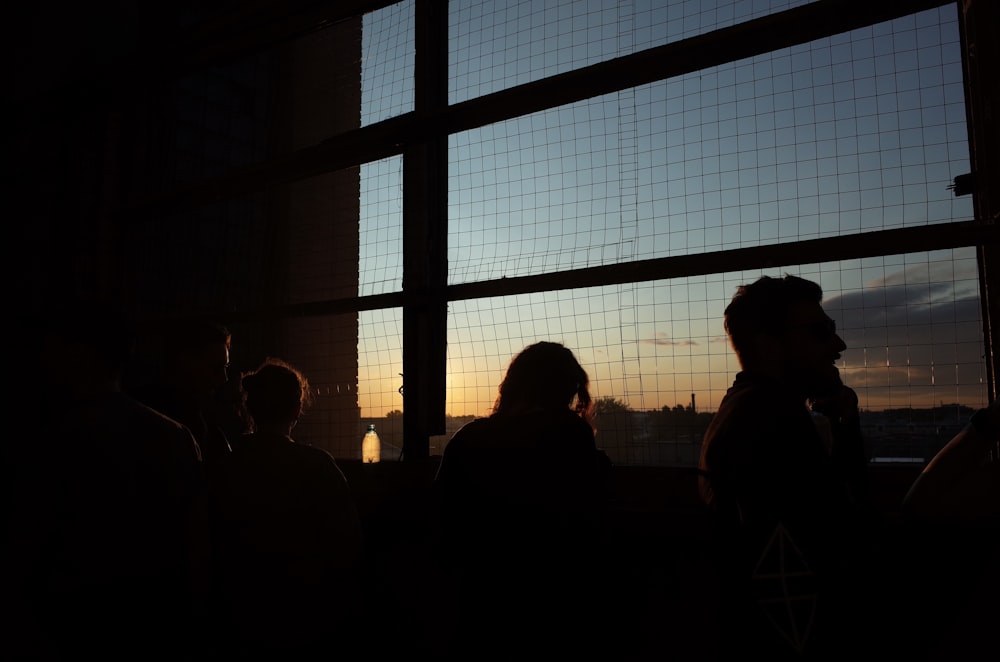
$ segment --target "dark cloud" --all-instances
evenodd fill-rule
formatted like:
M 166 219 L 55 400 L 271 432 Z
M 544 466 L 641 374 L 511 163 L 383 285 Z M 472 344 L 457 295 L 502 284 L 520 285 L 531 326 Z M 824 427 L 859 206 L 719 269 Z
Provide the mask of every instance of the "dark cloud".
M 851 348 L 870 347 L 901 347 L 950 343 L 981 342 L 982 332 L 979 324 L 981 311 L 978 294 L 959 281 L 915 284 L 891 284 L 877 283 L 860 290 L 836 296 L 824 302 L 824 307 L 837 322 L 842 336 Z
M 848 347 L 843 353 L 842 377 L 847 384 L 858 390 L 864 406 L 878 409 L 887 406 L 932 406 L 941 401 L 978 401 L 982 396 L 983 388 L 975 368 L 982 363 L 982 335 L 980 302 L 975 274 L 935 273 L 935 265 L 928 268 L 914 268 L 889 274 L 886 278 L 866 284 L 863 289 L 834 296 L 824 302 L 825 309 L 838 323 L 838 330 Z

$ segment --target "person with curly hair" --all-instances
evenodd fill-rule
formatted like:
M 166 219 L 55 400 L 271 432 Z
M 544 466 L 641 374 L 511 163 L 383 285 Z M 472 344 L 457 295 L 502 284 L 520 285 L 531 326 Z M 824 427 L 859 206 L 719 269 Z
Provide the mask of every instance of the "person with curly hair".
M 238 655 L 260 656 L 264 659 L 305 659 L 339 641 L 338 646 L 350 641 L 353 629 L 356 577 L 362 541 L 358 515 L 348 482 L 332 456 L 326 450 L 294 442 L 292 430 L 310 405 L 312 395 L 307 378 L 295 367 L 280 359 L 268 358 L 259 368 L 241 377 L 252 428 L 238 443 L 226 468 L 220 495 L 221 576 L 233 645 Z
M 441 501 L 444 551 L 458 580 L 459 613 L 449 650 L 454 659 L 522 659 L 527 655 L 558 655 L 595 650 L 594 633 L 603 630 L 600 614 L 605 601 L 593 570 L 600 542 L 599 517 L 608 495 L 611 465 L 607 456 L 597 448 L 588 375 L 568 348 L 558 343 L 545 341 L 526 346 L 510 363 L 491 414 L 467 424 L 454 434 L 445 449 L 435 481 Z

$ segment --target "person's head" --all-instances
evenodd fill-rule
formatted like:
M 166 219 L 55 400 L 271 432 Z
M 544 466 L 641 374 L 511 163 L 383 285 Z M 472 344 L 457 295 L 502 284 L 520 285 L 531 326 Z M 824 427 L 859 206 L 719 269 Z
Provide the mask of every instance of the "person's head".
M 504 378 L 499 387 L 499 392 L 493 408 L 494 415 L 502 415 L 534 409 L 571 409 L 590 423 L 592 419 L 593 404 L 588 388 L 590 378 L 569 349 L 559 343 L 543 341 L 527 346 L 511 360 Z
M 242 385 L 245 396 L 246 409 L 255 428 L 292 425 L 311 403 L 311 392 L 307 378 L 297 369 L 285 361 L 275 358 L 267 358 L 257 369 L 242 376 Z
M 212 322 L 197 320 L 187 320 L 169 326 L 165 331 L 165 368 L 177 386 L 189 391 L 190 395 L 202 401 L 206 399 L 218 388 L 227 382 L 230 357 L 231 335 L 226 327 Z
M 725 328 L 743 369 L 776 377 L 811 398 L 831 393 L 841 384 L 839 373 L 835 365 L 846 345 L 836 332 L 835 322 L 822 309 L 822 290 L 817 283 L 795 276 L 788 275 L 779 278 L 764 276 L 751 284 L 741 285 L 725 311 Z

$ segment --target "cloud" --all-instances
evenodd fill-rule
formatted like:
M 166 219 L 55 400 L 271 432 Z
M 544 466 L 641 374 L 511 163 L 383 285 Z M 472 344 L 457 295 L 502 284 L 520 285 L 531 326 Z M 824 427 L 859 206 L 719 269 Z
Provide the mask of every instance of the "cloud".
M 976 289 L 963 281 L 899 283 L 898 274 L 891 274 L 885 278 L 867 285 L 863 289 L 832 297 L 824 302 L 824 308 L 838 323 L 838 329 L 851 350 L 864 347 L 893 348 L 982 342 L 980 301 Z
M 673 340 L 666 334 L 662 332 L 658 332 L 654 338 L 643 340 L 642 343 L 658 346 L 683 346 L 694 347 L 699 346 L 699 343 L 691 339 L 681 340 Z

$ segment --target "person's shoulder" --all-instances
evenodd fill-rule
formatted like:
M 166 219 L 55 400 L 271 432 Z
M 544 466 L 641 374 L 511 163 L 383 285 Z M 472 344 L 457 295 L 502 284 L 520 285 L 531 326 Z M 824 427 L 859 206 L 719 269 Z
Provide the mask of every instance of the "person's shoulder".
M 334 470 L 341 473 L 341 471 L 332 453 L 323 448 L 307 444 L 302 442 L 295 441 L 293 442 L 280 445 L 281 450 L 286 454 L 295 458 L 300 463 L 320 468 L 325 471 Z
M 494 428 L 497 420 L 492 417 L 478 417 L 464 424 L 453 436 L 466 435 L 474 434 L 481 431 Z
M 561 412 L 557 420 L 562 421 L 564 425 L 581 433 L 593 435 L 593 427 L 588 421 L 575 412 L 568 410 L 564 412 Z
M 768 386 L 743 373 L 739 373 L 733 384 L 726 392 L 710 422 L 703 439 L 702 463 L 717 457 L 721 454 L 741 453 L 750 452 L 748 447 L 754 438 L 769 434 L 768 430 L 780 416 L 771 402 L 772 394 Z
M 164 384 L 158 383 L 144 383 L 129 388 L 126 393 L 130 397 L 155 410 L 161 412 L 174 410 L 178 408 L 180 399 L 176 390 Z
M 305 443 L 293 442 L 287 446 L 290 453 L 296 454 L 305 460 L 325 464 L 336 464 L 335 460 L 332 454 L 325 449 Z
M 329 489 L 336 492 L 348 489 L 348 482 L 345 474 L 336 461 L 332 453 L 322 448 L 301 443 L 295 442 L 287 444 L 287 451 L 296 456 L 300 464 L 303 475 L 313 476 L 318 482 L 323 484 L 325 489 Z
M 465 446 L 469 444 L 475 444 L 477 440 L 494 434 L 497 427 L 495 420 L 488 417 L 474 419 L 466 423 L 455 432 L 449 440 L 446 449 L 457 449 Z
M 593 426 L 576 412 L 568 409 L 560 410 L 545 411 L 539 416 L 537 426 L 542 434 L 563 440 L 579 448 L 581 440 L 591 442 L 586 445 L 591 448 L 595 439 L 595 431 Z
M 723 399 L 735 402 L 751 402 L 771 400 L 779 396 L 783 391 L 782 386 L 773 380 L 747 372 L 739 372 Z
M 546 438 L 552 436 L 563 438 L 570 432 L 585 432 L 592 435 L 592 430 L 585 421 L 568 409 L 564 410 L 537 409 L 509 414 L 492 416 L 476 419 L 468 423 L 456 432 L 449 444 L 457 442 L 456 446 L 491 448 L 498 446 L 505 448 L 534 447 L 539 437 Z
M 119 393 L 116 398 L 115 405 L 122 419 L 126 421 L 130 435 L 141 439 L 149 446 L 155 450 L 171 451 L 200 459 L 200 451 L 192 432 L 184 425 L 127 394 Z
M 126 413 L 134 424 L 142 425 L 151 430 L 159 430 L 168 435 L 176 435 L 188 432 L 184 425 L 175 419 L 128 394 L 120 393 L 117 402 L 117 406 Z
M 740 373 L 721 401 L 713 419 L 713 427 L 724 425 L 746 434 L 762 427 L 764 423 L 780 419 L 782 410 L 788 406 L 783 391 L 766 382 L 759 381 Z

